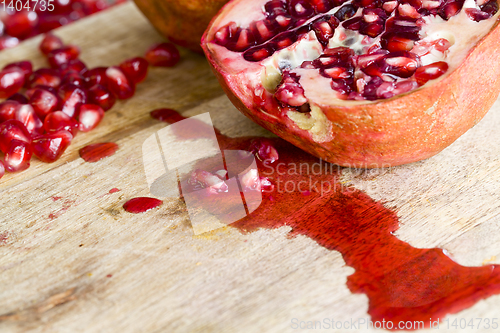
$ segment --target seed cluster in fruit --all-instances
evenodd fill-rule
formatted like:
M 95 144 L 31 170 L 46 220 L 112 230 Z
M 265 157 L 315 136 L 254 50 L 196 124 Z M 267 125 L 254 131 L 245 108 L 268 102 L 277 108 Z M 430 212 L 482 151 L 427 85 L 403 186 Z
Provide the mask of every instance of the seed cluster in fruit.
M 347 0 L 271 0 L 264 3 L 261 15 L 255 20 L 241 18 L 241 22 L 231 21 L 220 27 L 214 35 L 212 43 L 222 46 L 231 52 L 241 53 L 244 60 L 250 63 L 261 63 L 267 70 L 262 85 L 273 94 L 282 106 L 302 112 L 309 111 L 301 81 L 302 76 L 311 76 L 313 72 L 324 78 L 323 82 L 333 90 L 335 98 L 343 100 L 374 100 L 385 99 L 411 91 L 444 75 L 449 69 L 449 54 L 454 52 L 455 37 L 446 31 L 453 29 L 474 29 L 474 24 L 492 18 L 498 11 L 497 0 Z

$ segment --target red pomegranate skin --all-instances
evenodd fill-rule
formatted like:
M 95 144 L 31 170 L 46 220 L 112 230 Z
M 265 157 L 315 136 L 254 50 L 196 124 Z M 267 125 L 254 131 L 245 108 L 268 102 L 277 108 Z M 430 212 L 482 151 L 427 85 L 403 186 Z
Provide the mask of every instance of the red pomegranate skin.
M 202 39 L 202 46 L 209 63 L 227 95 L 238 110 L 258 124 L 298 147 L 326 161 L 348 167 L 374 168 L 400 165 L 419 161 L 433 156 L 451 144 L 482 119 L 499 96 L 500 90 L 500 27 L 498 19 L 489 32 L 475 46 L 471 48 L 467 57 L 454 71 L 440 81 L 392 98 L 354 106 L 336 106 L 317 104 L 332 125 L 329 129 L 330 140 L 325 142 L 316 142 L 308 131 L 299 129 L 295 123 L 287 117 L 274 117 L 260 111 L 246 95 L 240 77 L 225 71 L 223 65 L 209 47 L 215 33 L 220 28 L 218 24 L 219 18 L 235 4 L 235 0 L 226 5 L 212 21 Z
M 134 0 L 135 3 L 145 16 L 160 33 L 174 43 L 200 53 L 203 53 L 200 44 L 201 37 L 211 20 L 219 10 L 229 0 Z

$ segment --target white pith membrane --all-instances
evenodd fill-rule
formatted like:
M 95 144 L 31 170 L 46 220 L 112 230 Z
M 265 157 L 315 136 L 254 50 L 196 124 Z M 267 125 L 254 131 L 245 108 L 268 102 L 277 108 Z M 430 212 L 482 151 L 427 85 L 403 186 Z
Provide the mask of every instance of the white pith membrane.
M 270 0 L 259 0 L 254 1 L 242 0 L 230 2 L 225 11 L 212 25 L 208 39 L 207 47 L 212 54 L 216 54 L 218 66 L 231 77 L 232 83 L 231 88 L 246 105 L 254 104 L 255 97 L 264 97 L 264 89 L 270 94 L 274 94 L 281 83 L 283 71 L 300 76 L 298 82 L 304 91 L 304 95 L 311 112 L 304 113 L 283 106 L 284 113 L 300 128 L 309 131 L 317 143 L 332 140 L 328 136 L 330 124 L 318 105 L 342 106 L 370 104 L 386 100 L 382 98 L 373 100 L 364 100 L 347 99 L 331 87 L 332 79 L 321 75 L 318 68 L 300 68 L 303 63 L 317 59 L 324 53 L 324 47 L 318 40 L 314 31 L 310 31 L 290 46 L 275 52 L 269 57 L 257 62 L 247 61 L 243 56 L 243 52 L 234 52 L 214 42 L 215 34 L 220 28 L 232 22 L 242 29 L 248 28 L 252 23 L 267 18 L 263 7 Z M 416 41 L 413 49 L 445 38 L 451 46 L 442 52 L 432 48 L 430 52 L 420 57 L 420 67 L 440 62 L 446 62 L 449 66 L 446 73 L 437 78 L 429 81 L 422 86 L 415 86 L 410 91 L 431 85 L 451 74 L 465 59 L 473 46 L 477 44 L 492 28 L 500 17 L 500 10 L 491 18 L 476 22 L 465 13 L 467 8 L 480 9 L 475 0 L 466 0 L 460 12 L 446 20 L 437 15 L 422 16 L 423 24 L 419 32 L 420 40 Z M 342 21 L 335 31 L 333 37 L 329 39 L 327 48 L 348 47 L 358 55 L 367 54 L 368 49 L 375 45 L 380 45 L 380 38 L 383 33 L 373 38 L 343 27 Z M 317 14 L 309 19 L 302 25 L 306 25 L 325 15 L 333 15 L 343 6 L 352 2 L 348 1 L 325 13 Z M 392 76 L 387 82 L 416 81 L 412 78 L 402 78 Z M 363 8 L 359 8 L 351 19 L 362 15 Z M 270 116 L 279 118 L 275 115 L 261 107 L 261 112 L 265 112 Z M 359 68 L 356 67 L 355 80 L 359 79 Z M 392 18 L 397 9 L 387 16 Z M 325 121 L 327 124 L 318 124 Z

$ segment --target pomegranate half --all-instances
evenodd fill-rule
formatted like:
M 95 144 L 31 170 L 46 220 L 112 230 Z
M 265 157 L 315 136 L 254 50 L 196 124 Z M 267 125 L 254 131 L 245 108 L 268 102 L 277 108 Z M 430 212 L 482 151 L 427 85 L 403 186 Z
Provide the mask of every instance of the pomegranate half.
M 228 0 L 133 0 L 137 6 L 157 30 L 171 41 L 179 45 L 201 53 L 200 39 L 211 20 L 219 10 Z
M 241 112 L 257 123 L 300 148 L 327 161 L 344 166 L 373 168 L 400 165 L 431 157 L 449 145 L 479 121 L 491 107 L 500 92 L 500 37 L 498 0 L 234 0 L 225 5 L 209 26 L 202 39 L 202 47 L 214 71 L 232 102 Z

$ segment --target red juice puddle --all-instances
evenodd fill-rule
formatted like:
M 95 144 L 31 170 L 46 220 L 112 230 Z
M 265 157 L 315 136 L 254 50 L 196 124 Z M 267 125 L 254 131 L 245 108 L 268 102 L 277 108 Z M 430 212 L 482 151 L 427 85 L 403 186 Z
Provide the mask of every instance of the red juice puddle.
M 146 212 L 159 206 L 163 203 L 161 200 L 153 198 L 145 197 L 139 197 L 130 200 L 126 202 L 123 206 L 123 207 L 127 212 L 135 214 L 142 213 Z
M 87 162 L 93 163 L 99 161 L 104 158 L 109 157 L 115 154 L 119 147 L 116 143 L 98 143 L 89 145 L 79 150 L 80 157 L 81 157 Z
M 109 193 L 109 194 L 113 194 L 121 191 L 121 190 L 117 188 L 114 188 L 110 190 Z
M 260 175 L 271 179 L 276 188 L 270 193 L 264 192 L 262 204 L 250 215 L 230 225 L 245 233 L 254 231 L 260 228 L 273 229 L 285 226 L 291 227 L 290 236 L 301 235 L 308 236 L 326 249 L 340 251 L 347 265 L 355 269 L 355 273 L 348 277 L 347 286 L 354 293 L 365 293 L 369 299 L 369 313 L 373 321 L 392 321 L 396 330 L 398 322 L 423 321 L 425 327 L 430 327 L 430 320 L 434 321 L 448 314 L 456 313 L 470 307 L 482 299 L 500 293 L 500 266 L 465 267 L 456 263 L 445 254 L 442 249 L 417 249 L 392 235 L 399 227 L 399 221 L 396 214 L 354 187 L 345 187 L 338 182 L 339 167 L 323 162 L 281 139 L 270 139 L 279 153 L 279 160 L 270 165 L 257 160 Z M 248 150 L 252 141 L 260 138 L 229 138 L 216 131 L 221 149 L 233 149 Z M 204 131 L 191 129 L 182 135 L 197 138 Z M 210 210 L 211 204 L 202 204 L 204 209 Z M 200 128 L 209 127 L 200 121 Z

